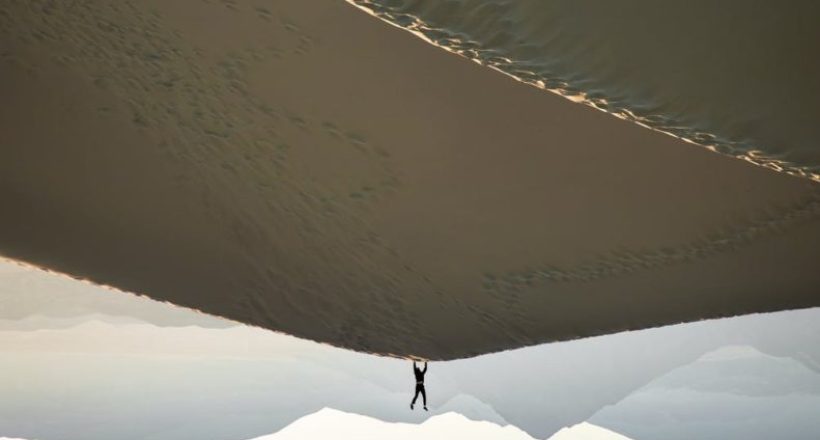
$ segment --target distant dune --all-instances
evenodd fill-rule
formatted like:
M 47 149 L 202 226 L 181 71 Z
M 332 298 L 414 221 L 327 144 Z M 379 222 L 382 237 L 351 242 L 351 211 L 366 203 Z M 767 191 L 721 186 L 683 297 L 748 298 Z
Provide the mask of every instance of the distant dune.
M 343 2 L 279 2 L 176 0 L 56 2 L 41 0 L 10 0 L 0 12 L 0 149 L 0 253 L 9 258 L 246 323 L 365 352 L 436 359 L 452 359 L 534 344 L 716 317 L 820 305 L 820 189 L 817 184 L 716 154 L 537 89 L 438 49 Z
M 510 425 L 502 427 L 493 423 L 472 421 L 457 413 L 448 413 L 434 417 L 421 424 L 389 423 L 365 416 L 346 413 L 329 408 L 325 408 L 317 412 L 301 418 L 277 433 L 261 437 L 253 440 L 284 440 L 388 438 L 397 440 L 404 439 L 445 439 L 460 438 L 510 440 L 530 440 L 534 438 L 522 431 Z M 629 438 L 586 422 L 572 427 L 563 429 L 548 440 L 629 440 Z
M 671 370 L 615 404 L 604 407 L 592 417 L 589 421 L 629 435 L 637 439 L 687 440 L 692 439 L 729 439 L 766 440 L 774 438 L 785 440 L 814 440 L 820 430 L 820 421 L 817 417 L 817 410 L 820 406 L 820 375 L 794 359 L 775 357 L 764 354 L 749 346 L 722 347 L 705 355 L 696 362 Z

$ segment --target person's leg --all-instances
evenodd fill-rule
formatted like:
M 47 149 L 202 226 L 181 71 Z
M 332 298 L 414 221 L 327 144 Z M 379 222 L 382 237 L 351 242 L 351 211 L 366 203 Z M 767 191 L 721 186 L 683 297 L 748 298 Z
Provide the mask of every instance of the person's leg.
M 412 410 L 420 392 L 420 388 L 419 385 L 416 385 L 415 392 L 413 399 L 410 406 Z
M 423 399 L 424 409 L 427 410 L 426 395 L 426 391 L 424 386 L 423 385 L 420 387 L 420 391 Z

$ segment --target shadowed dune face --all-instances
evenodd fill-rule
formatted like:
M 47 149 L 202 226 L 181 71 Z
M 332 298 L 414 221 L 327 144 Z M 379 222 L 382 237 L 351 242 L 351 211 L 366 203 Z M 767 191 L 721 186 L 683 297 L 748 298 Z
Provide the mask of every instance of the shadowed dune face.
M 0 142 L 5 160 L 0 161 L 0 250 L 5 256 L 240 321 L 360 351 L 448 360 L 537 343 L 714 317 L 819 305 L 820 192 L 815 184 L 714 154 L 538 90 L 434 48 L 341 2 L 313 2 L 93 1 L 75 4 L 14 0 L 0 11 L 0 97 Z

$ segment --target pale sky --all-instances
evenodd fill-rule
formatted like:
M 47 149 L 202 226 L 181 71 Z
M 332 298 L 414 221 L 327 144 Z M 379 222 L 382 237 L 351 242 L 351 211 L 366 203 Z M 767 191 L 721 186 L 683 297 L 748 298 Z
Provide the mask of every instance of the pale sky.
M 589 420 L 627 435 L 631 425 L 622 421 L 658 417 L 674 422 L 663 428 L 698 438 L 701 426 L 676 419 L 675 401 L 665 401 L 671 390 L 683 388 L 686 399 L 697 398 L 703 408 L 712 407 L 726 394 L 714 384 L 732 383 L 734 404 L 769 410 L 772 427 L 793 426 L 808 432 L 820 432 L 815 417 L 804 416 L 794 409 L 820 400 L 820 346 L 820 309 L 815 309 L 701 322 L 538 346 L 443 363 L 431 363 L 426 380 L 431 412 L 408 409 L 414 384 L 409 361 L 365 355 L 261 329 L 240 325 L 190 310 L 32 269 L 0 263 L 0 396 L 0 435 L 45 440 L 62 438 L 72 430 L 82 431 L 84 440 L 106 439 L 251 438 L 271 434 L 325 407 L 373 417 L 388 425 L 398 422 L 417 424 L 452 411 L 477 421 L 516 426 L 535 438 L 545 439 L 562 428 Z M 713 376 L 729 367 L 756 374 L 748 378 Z M 776 382 L 773 389 L 753 388 L 761 380 Z M 797 388 L 809 393 L 799 398 L 784 392 Z M 760 394 L 753 401 L 743 396 L 751 392 Z M 798 438 L 785 431 L 778 438 Z M 721 417 L 720 406 L 712 412 Z

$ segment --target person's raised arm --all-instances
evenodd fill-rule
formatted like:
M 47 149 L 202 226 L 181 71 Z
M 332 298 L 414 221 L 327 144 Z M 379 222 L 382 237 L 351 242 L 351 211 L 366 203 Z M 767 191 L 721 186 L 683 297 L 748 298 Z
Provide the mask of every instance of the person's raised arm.
M 427 369 L 427 363 L 425 360 L 424 367 L 424 368 L 422 372 L 423 374 L 426 373 Z

